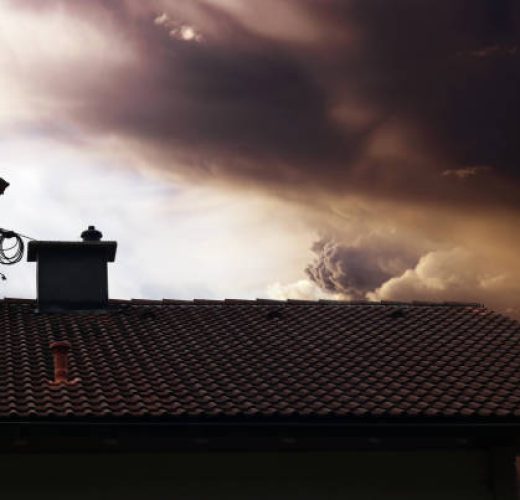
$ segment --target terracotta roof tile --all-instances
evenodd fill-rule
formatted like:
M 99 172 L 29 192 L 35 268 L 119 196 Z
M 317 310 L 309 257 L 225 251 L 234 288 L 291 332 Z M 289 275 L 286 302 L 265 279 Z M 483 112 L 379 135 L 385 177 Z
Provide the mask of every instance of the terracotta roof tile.
M 520 324 L 476 304 L 420 304 L 321 301 L 217 300 L 112 301 L 105 312 L 35 314 L 35 302 L 7 298 L 0 303 L 0 418 L 70 417 L 204 417 L 261 416 L 412 417 L 506 417 L 520 414 Z M 69 376 L 80 380 L 74 385 L 52 386 L 53 364 L 50 343 L 61 340 L 70 341 Z

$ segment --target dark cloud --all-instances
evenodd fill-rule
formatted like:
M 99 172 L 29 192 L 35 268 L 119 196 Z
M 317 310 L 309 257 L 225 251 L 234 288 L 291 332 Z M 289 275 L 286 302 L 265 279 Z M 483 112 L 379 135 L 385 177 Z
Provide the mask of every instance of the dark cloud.
M 312 248 L 316 255 L 315 259 L 306 269 L 307 276 L 321 288 L 328 292 L 341 294 L 352 299 L 365 299 L 367 293 L 378 288 L 391 278 L 402 274 L 407 268 L 414 267 L 419 257 L 403 245 L 390 244 L 379 238 L 372 238 L 371 241 L 358 242 L 355 246 L 336 242 L 330 239 L 323 239 L 316 242 Z
M 364 35 L 359 60 L 352 63 L 350 74 L 343 70 L 338 78 L 348 78 L 353 75 L 360 93 L 369 101 L 376 104 L 382 116 L 396 116 L 412 124 L 424 139 L 424 157 L 457 165 L 492 165 L 498 167 L 501 173 L 517 177 L 520 151 L 513 140 L 519 130 L 515 116 L 520 108 L 520 98 L 515 90 L 520 82 L 520 57 L 515 51 L 498 51 L 485 59 L 476 59 L 469 54 L 496 44 L 518 45 L 519 38 L 518 7 L 516 2 L 459 0 L 452 2 L 417 2 L 401 0 L 395 2 L 371 1 L 350 3 L 349 14 L 354 16 Z
M 369 196 L 458 204 L 518 206 L 520 148 L 517 144 L 520 103 L 520 68 L 518 7 L 514 1 L 458 0 L 451 2 L 399 0 L 359 0 L 323 2 L 287 0 L 284 4 L 312 21 L 317 36 L 292 42 L 266 24 L 255 31 L 253 21 L 211 2 L 112 2 L 108 0 L 57 2 L 67 13 L 121 33 L 137 53 L 137 62 L 91 83 L 73 75 L 52 87 L 67 102 L 81 100 L 85 105 L 64 110 L 66 117 L 95 134 L 128 138 L 128 145 L 164 168 L 184 169 L 189 175 L 214 175 L 227 179 L 290 190 L 322 189 L 334 194 L 359 193 Z M 171 36 L 155 18 L 166 13 L 175 25 L 194 24 L 204 43 L 190 43 Z M 451 182 L 442 172 L 477 165 L 491 168 L 465 184 Z M 287 32 L 293 19 L 286 19 Z
M 319 90 L 306 76 L 302 68 L 284 54 L 274 54 L 275 47 L 254 51 L 234 51 L 207 43 L 199 46 L 168 40 L 172 46 L 158 64 L 155 60 L 143 61 L 138 77 L 127 78 L 104 105 L 103 113 L 94 107 L 81 117 L 96 125 L 124 132 L 139 140 L 151 141 L 168 154 L 183 152 L 215 162 L 234 157 L 241 159 L 250 167 L 253 175 L 270 177 L 266 160 L 289 163 L 314 161 L 332 155 L 339 147 L 339 138 L 323 118 L 324 102 Z

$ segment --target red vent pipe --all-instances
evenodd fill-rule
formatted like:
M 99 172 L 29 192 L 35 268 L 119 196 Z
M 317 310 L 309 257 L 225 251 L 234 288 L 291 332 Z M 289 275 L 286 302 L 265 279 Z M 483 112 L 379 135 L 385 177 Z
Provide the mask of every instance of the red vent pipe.
M 53 385 L 60 385 L 64 384 L 68 385 L 76 383 L 78 380 L 77 378 L 70 380 L 68 373 L 68 354 L 70 350 L 70 343 L 67 341 L 55 341 L 50 344 L 50 347 L 53 355 L 54 367 L 54 380 L 50 382 Z

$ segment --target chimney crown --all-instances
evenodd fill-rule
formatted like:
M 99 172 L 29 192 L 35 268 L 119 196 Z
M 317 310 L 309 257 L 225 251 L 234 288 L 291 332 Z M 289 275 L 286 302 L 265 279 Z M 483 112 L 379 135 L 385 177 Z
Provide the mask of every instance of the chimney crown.
M 42 312 L 56 312 L 66 310 L 89 310 L 105 308 L 108 302 L 108 276 L 107 263 L 115 260 L 117 245 L 116 241 L 101 241 L 102 233 L 92 226 L 82 233 L 82 241 L 31 241 L 28 246 L 28 261 L 37 263 L 37 290 L 38 310 Z
M 92 225 L 90 225 L 87 230 L 83 231 L 81 234 L 81 238 L 85 241 L 100 241 L 102 238 L 103 234 Z

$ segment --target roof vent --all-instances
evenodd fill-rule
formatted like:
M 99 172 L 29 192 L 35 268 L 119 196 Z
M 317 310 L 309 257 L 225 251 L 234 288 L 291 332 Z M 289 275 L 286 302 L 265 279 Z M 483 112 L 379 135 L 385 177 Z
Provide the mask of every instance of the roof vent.
M 108 302 L 108 276 L 107 263 L 115 260 L 117 244 L 115 241 L 101 241 L 102 233 L 93 226 L 89 226 L 81 235 L 83 241 L 31 241 L 28 246 L 28 261 L 37 262 L 37 289 L 38 311 L 43 312 L 57 312 L 65 310 L 89 310 L 105 308 Z
M 283 315 L 282 311 L 278 310 L 272 310 L 267 312 L 266 317 L 269 320 L 281 319 L 283 316 Z
M 53 355 L 54 367 L 54 379 L 50 383 L 55 386 L 62 385 L 75 385 L 79 380 L 79 378 L 69 379 L 68 364 L 68 354 L 70 350 L 70 343 L 67 341 L 55 341 L 50 344 L 50 347 Z
M 403 318 L 407 316 L 407 312 L 403 309 L 401 308 L 400 308 L 393 310 L 389 315 L 389 317 L 394 318 Z

